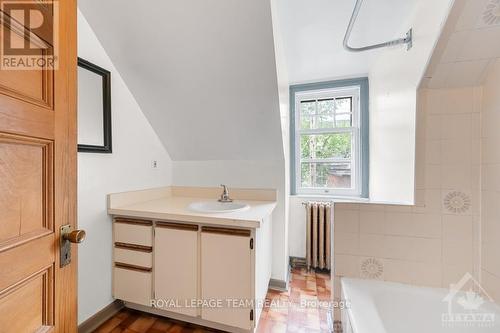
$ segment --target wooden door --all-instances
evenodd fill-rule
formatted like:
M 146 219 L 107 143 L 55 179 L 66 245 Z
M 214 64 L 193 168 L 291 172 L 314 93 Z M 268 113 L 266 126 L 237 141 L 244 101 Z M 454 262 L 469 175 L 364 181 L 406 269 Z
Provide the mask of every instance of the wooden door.
M 251 250 L 250 239 L 250 231 L 244 230 L 237 230 L 207 227 L 202 227 L 201 238 L 201 295 L 203 300 L 208 301 L 216 300 L 223 303 L 215 307 L 202 307 L 201 316 L 204 319 L 244 329 L 251 329 L 253 325 L 253 305 L 249 302 L 253 302 Z
M 154 266 L 154 295 L 156 300 L 174 300 L 178 302 L 177 306 L 169 306 L 166 304 L 159 303 L 160 309 L 163 304 L 163 309 L 191 316 L 197 316 L 197 311 L 196 307 L 190 305 L 190 302 L 196 300 L 198 296 L 198 226 L 196 225 L 169 223 L 157 222 L 155 229 L 155 238 L 154 249 L 155 253 Z
M 41 68 L 0 69 L 0 329 L 1 333 L 14 332 L 77 332 L 77 320 L 76 249 L 73 244 L 72 262 L 61 269 L 59 258 L 60 225 L 70 224 L 75 228 L 76 216 L 76 60 L 76 0 L 59 0 L 57 8 L 42 0 L 35 4 L 40 11 L 32 15 L 49 15 L 58 26 L 58 31 L 48 48 L 38 51 L 44 56 L 58 41 L 57 70 L 48 65 Z M 46 42 L 48 32 L 28 28 L 29 20 L 19 26 L 19 21 L 6 20 L 5 13 L 1 25 L 2 32 L 0 42 L 4 43 L 7 37 L 20 45 L 31 36 L 26 37 L 27 30 Z M 8 1 L 0 0 L 2 6 Z

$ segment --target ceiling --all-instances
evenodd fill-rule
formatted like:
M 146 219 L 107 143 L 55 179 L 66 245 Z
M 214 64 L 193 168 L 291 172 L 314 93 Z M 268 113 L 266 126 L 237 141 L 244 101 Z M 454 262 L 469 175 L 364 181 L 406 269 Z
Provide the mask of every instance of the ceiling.
M 371 51 L 359 53 L 346 52 L 342 45 L 345 32 L 355 4 L 355 0 L 277 0 L 277 14 L 280 24 L 289 80 L 290 83 L 300 83 L 347 77 L 366 75 L 380 51 Z M 363 4 L 352 33 L 350 46 L 362 46 L 386 41 L 390 39 L 404 37 L 410 27 L 405 24 L 412 12 L 417 0 L 365 0 Z
M 500 0 L 456 0 L 426 73 L 423 85 L 430 88 L 448 88 L 474 86 L 481 85 L 486 77 L 490 67 L 500 56 Z
M 272 21 L 269 1 L 199 0 L 152 0 L 141 2 L 129 0 L 79 0 L 79 7 L 86 18 L 169 153 L 173 160 L 282 160 L 283 156 Z

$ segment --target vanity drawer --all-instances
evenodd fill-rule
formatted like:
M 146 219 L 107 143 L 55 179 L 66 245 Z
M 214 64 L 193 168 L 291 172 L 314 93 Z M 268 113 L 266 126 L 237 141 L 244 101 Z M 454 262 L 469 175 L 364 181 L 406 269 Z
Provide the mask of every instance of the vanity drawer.
M 151 305 L 152 293 L 152 275 L 151 271 L 142 270 L 137 268 L 123 267 L 118 266 L 115 263 L 114 272 L 113 296 L 118 299 L 138 304 L 149 306 Z
M 152 268 L 152 247 L 142 247 L 132 246 L 128 244 L 115 243 L 114 252 L 114 262 L 129 264 L 143 267 Z
M 146 246 L 152 246 L 152 221 L 121 219 L 116 218 L 114 224 L 114 241 L 119 243 L 132 244 Z

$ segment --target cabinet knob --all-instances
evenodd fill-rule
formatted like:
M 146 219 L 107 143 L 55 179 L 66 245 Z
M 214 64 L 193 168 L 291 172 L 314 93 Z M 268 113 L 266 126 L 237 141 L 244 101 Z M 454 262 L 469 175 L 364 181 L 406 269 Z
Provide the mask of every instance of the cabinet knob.
M 69 241 L 72 243 L 82 243 L 86 236 L 86 232 L 83 230 L 74 230 L 70 232 L 63 235 L 63 237 L 64 239 Z

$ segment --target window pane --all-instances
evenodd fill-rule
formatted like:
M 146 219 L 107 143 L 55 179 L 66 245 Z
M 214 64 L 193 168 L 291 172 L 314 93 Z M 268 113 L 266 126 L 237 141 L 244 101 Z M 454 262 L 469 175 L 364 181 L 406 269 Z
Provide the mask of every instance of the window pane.
M 351 156 L 351 133 L 334 133 L 330 134 L 302 135 L 300 139 L 301 158 L 344 158 L 349 159 Z
M 312 115 L 316 114 L 316 101 L 302 101 L 300 105 L 301 106 L 301 110 L 300 111 L 302 116 Z
M 352 111 L 352 98 L 350 97 L 346 97 L 344 98 L 339 98 L 335 100 L 336 104 L 336 113 L 348 113 Z
M 330 115 L 307 116 L 305 116 L 301 117 L 301 129 L 315 129 L 334 128 L 334 115 L 332 114 Z
M 350 113 L 346 113 L 338 114 L 338 112 L 335 116 L 336 127 L 344 128 L 347 127 L 351 127 L 352 125 L 352 114 Z
M 301 187 L 314 188 L 348 189 L 352 187 L 351 182 L 351 162 L 339 163 L 315 163 L 303 162 L 301 165 Z
M 335 108 L 335 101 L 332 99 L 321 99 L 323 100 L 318 100 L 317 105 L 318 106 L 317 113 L 319 115 L 333 115 Z

